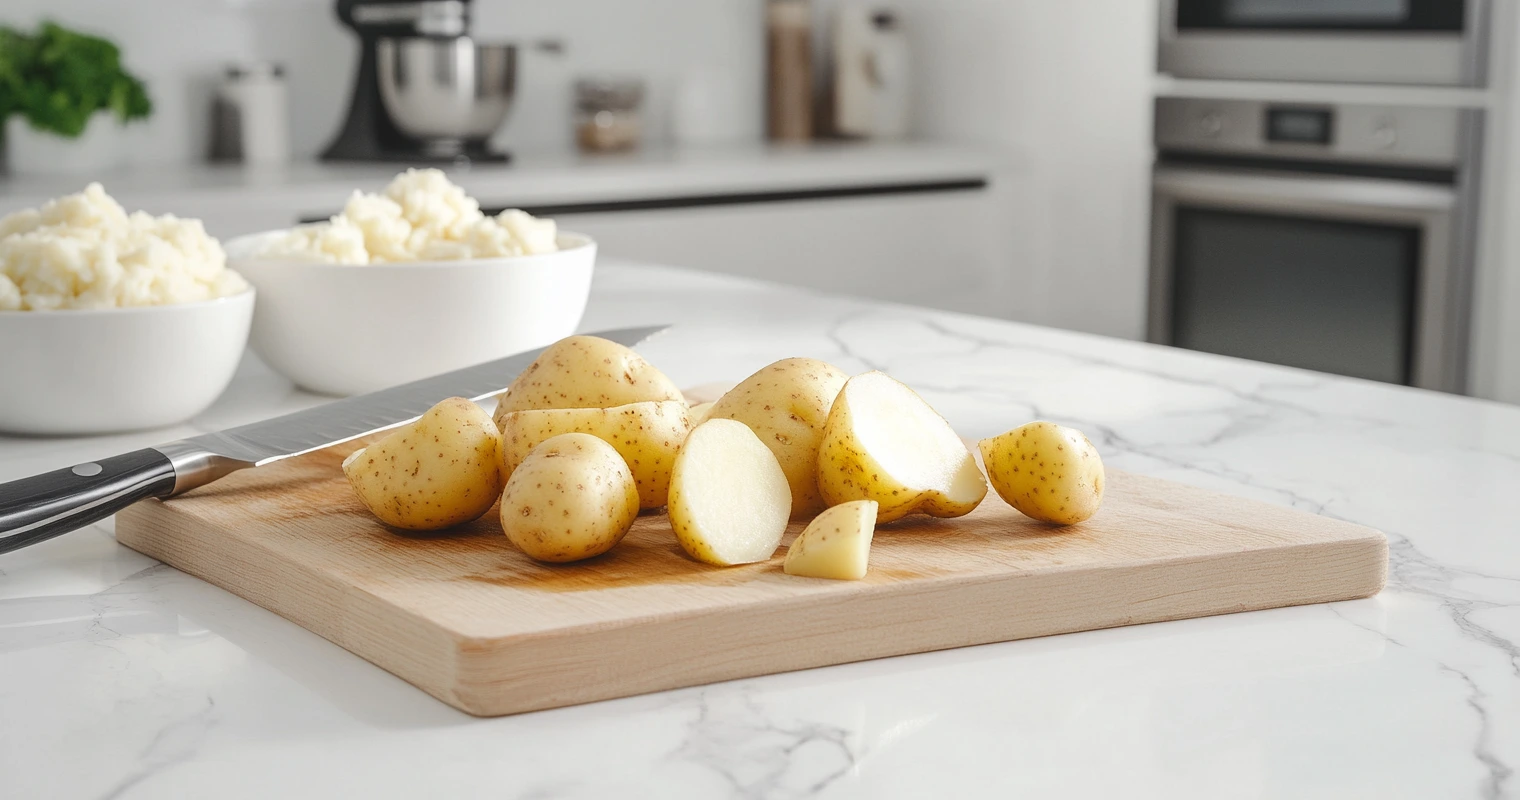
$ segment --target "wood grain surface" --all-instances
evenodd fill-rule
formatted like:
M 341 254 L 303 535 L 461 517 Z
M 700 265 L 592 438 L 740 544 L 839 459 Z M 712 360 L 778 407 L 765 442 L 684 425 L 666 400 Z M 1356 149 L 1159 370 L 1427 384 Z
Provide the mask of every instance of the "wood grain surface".
M 682 553 L 663 514 L 645 514 L 617 549 L 578 565 L 544 565 L 527 559 L 502 535 L 494 510 L 474 524 L 441 533 L 417 534 L 387 529 L 357 502 L 338 468 L 343 457 L 363 443 L 354 443 L 237 474 L 173 500 L 143 502 L 119 514 L 115 531 L 121 543 L 211 582 L 300 624 L 472 715 L 504 715 L 724 680 L 895 655 L 1108 627 L 1369 596 L 1384 586 L 1387 539 L 1374 529 L 1111 469 L 1104 507 L 1091 521 L 1069 528 L 1053 527 L 1021 516 L 992 493 L 972 515 L 952 521 L 912 517 L 877 530 L 866 580 L 842 582 L 787 576 L 780 570 L 785 547 L 802 527 L 795 524 L 775 557 L 765 563 L 724 569 L 699 564 Z

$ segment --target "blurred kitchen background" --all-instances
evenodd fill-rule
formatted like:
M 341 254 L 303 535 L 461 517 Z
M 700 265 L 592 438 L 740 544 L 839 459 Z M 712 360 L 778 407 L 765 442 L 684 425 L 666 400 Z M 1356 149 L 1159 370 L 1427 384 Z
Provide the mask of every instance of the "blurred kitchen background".
M 522 207 L 600 239 L 602 258 L 671 264 L 1265 360 L 1520 403 L 1520 226 L 1506 223 L 1520 203 L 1516 45 L 1520 14 L 1510 0 L 1037 0 L 600 0 L 341 3 L 325 0 L 6 0 L 0 23 L 28 33 L 44 20 L 110 39 L 152 96 L 152 114 L 123 128 L 95 123 L 77 142 L 28 130 L 17 113 L 7 120 L 8 175 L 0 179 L 0 214 L 100 181 L 127 207 L 199 217 L 222 239 L 336 213 L 353 187 L 375 190 L 403 165 L 441 162 L 487 208 Z M 426 93 L 426 76 L 472 69 L 477 107 L 461 111 Z M 509 54 L 455 41 L 466 31 L 476 42 L 515 44 Z M 360 29 L 371 43 L 372 69 L 361 77 Z

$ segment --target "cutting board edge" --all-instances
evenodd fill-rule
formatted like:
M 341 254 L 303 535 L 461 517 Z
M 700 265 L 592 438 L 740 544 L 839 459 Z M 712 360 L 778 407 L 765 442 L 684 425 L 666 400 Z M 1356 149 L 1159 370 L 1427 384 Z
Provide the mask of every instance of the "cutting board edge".
M 722 612 L 698 610 L 623 622 L 573 627 L 507 637 L 460 639 L 457 661 L 460 671 L 449 704 L 472 715 L 487 717 L 536 711 L 699 685 L 912 654 L 1133 625 L 1365 598 L 1375 595 L 1386 585 L 1388 551 L 1384 535 L 1369 528 L 1378 535 L 1252 551 L 1245 558 L 1261 560 L 1259 567 L 1285 566 L 1289 571 L 1264 583 L 1281 588 L 1280 597 L 1262 593 L 1260 602 L 1207 602 L 1213 591 L 1225 591 L 1226 585 L 1192 587 L 1204 602 L 1162 604 L 1154 610 L 1046 626 L 1043 611 L 1008 621 L 1009 626 L 951 640 L 907 639 L 892 647 L 848 647 L 849 654 L 827 651 L 806 658 L 801 647 L 784 652 L 797 658 L 781 663 L 764 660 L 771 653 L 708 652 L 701 655 L 718 663 L 680 677 L 649 679 L 663 674 L 659 669 L 633 670 L 647 678 L 637 687 L 595 679 L 598 662 L 583 650 L 589 646 L 618 651 L 624 662 L 635 647 L 668 653 L 668 644 L 652 645 L 662 629 L 731 621 L 736 617 L 783 615 L 800 610 L 838 612 L 842 616 L 859 615 L 861 610 L 844 608 L 853 603 L 888 606 L 931 595 L 962 595 L 969 603 L 986 594 L 1039 595 L 1048 589 L 1021 583 L 1058 583 L 1079 575 L 1083 581 L 1112 586 L 1128 577 L 1160 582 L 1174 581 L 1167 571 L 1212 570 L 1216 565 L 1239 562 L 1242 554 L 1196 556 L 1069 572 L 1044 571 L 993 577 L 980 576 L 921 583 L 893 594 L 801 596 L 729 607 Z M 522 675 L 523 662 L 504 663 L 511 651 L 533 651 L 540 663 L 532 665 L 553 675 L 555 683 L 565 683 L 565 665 L 590 671 L 578 685 L 598 688 L 577 693 L 525 692 L 498 679 L 471 680 L 470 675 Z M 1355 568 L 1318 592 L 1301 591 L 1313 576 L 1293 572 L 1308 563 L 1311 572 L 1337 560 L 1322 553 L 1319 561 L 1302 560 L 1306 547 L 1335 551 Z M 854 629 L 825 622 L 810 637 L 826 637 Z M 890 609 L 876 612 L 880 619 L 906 615 Z M 1186 593 L 1173 593 L 1141 602 L 1154 602 Z M 725 669 L 724 663 L 743 664 L 741 669 Z M 767 643 L 768 637 L 750 635 L 749 639 Z

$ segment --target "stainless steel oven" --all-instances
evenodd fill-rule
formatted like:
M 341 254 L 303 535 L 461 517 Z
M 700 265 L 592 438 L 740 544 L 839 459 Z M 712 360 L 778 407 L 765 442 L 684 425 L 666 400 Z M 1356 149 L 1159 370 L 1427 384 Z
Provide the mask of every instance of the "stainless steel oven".
M 1156 103 L 1157 164 L 1154 171 L 1149 338 L 1158 343 L 1365 378 L 1455 392 L 1465 391 L 1480 111 L 1445 108 L 1326 105 L 1162 97 Z
M 1161 0 L 1159 70 L 1180 77 L 1195 78 L 1466 86 L 1484 86 L 1489 0 Z

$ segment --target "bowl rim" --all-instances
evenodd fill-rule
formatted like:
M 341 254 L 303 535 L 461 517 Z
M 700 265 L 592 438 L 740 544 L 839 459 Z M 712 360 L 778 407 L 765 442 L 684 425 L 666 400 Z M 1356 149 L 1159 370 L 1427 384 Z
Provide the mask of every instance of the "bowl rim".
M 249 266 L 285 266 L 312 269 L 344 271 L 396 271 L 417 269 L 466 268 L 488 266 L 496 268 L 552 259 L 562 255 L 597 247 L 597 241 L 589 235 L 567 230 L 559 230 L 556 235 L 557 242 L 565 238 L 574 240 L 574 244 L 551 252 L 512 256 L 497 256 L 481 258 L 430 260 L 360 264 L 348 264 L 312 261 L 289 258 L 261 258 L 253 256 L 235 255 L 231 252 L 238 243 L 287 233 L 292 229 L 284 228 L 242 235 L 228 240 L 223 246 L 228 252 L 227 260 L 229 268 L 237 269 Z
M 256 295 L 256 287 L 250 284 L 241 291 L 207 300 L 137 306 L 124 306 L 99 308 L 16 310 L 0 310 L 0 319 L 19 319 L 24 318 L 107 315 L 124 316 L 166 313 L 172 310 L 186 311 L 222 305 L 230 305 L 252 301 Z

